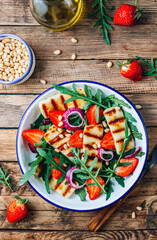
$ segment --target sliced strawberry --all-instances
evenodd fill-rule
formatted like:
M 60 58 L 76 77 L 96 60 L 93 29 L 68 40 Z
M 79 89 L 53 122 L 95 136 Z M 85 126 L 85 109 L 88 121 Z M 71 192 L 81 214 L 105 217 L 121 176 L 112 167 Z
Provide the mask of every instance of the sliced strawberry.
M 49 116 L 51 120 L 54 125 L 60 128 L 64 128 L 64 125 L 58 126 L 59 123 L 63 121 L 61 120 L 59 120 L 59 116 L 64 116 L 62 115 L 66 112 L 62 110 L 53 110 L 49 112 Z
M 86 186 L 89 196 L 90 199 L 93 200 L 95 199 L 100 195 L 101 189 L 99 186 L 92 186 L 86 185 Z M 104 185 L 105 184 L 104 180 L 100 177 L 97 177 L 97 179 L 100 184 L 100 185 Z M 96 182 L 92 179 L 89 179 L 85 182 L 90 183 L 94 183 Z
M 107 132 L 109 133 L 106 133 L 103 139 L 100 144 L 102 148 L 106 149 L 110 149 L 115 150 L 115 146 L 113 137 L 111 132 Z
M 52 169 L 52 175 L 55 179 L 59 179 L 62 175 L 62 172 L 60 170 L 56 169 Z M 54 160 L 57 162 L 55 163 L 59 163 L 60 159 L 59 161 L 59 158 L 55 157 Z M 52 165 L 51 164 L 51 166 L 52 166 Z
M 87 114 L 87 118 L 89 125 L 98 125 L 96 124 L 100 123 L 101 120 L 100 119 L 97 123 L 96 121 L 95 114 L 97 107 L 96 105 L 92 105 L 88 110 L 86 116 Z M 103 109 L 101 108 L 99 108 L 99 119 L 103 114 Z
M 45 132 L 41 130 L 41 131 L 38 129 L 27 129 L 29 130 L 25 130 L 22 132 L 22 136 L 26 138 L 29 143 L 30 143 L 33 147 L 35 142 L 36 143 L 40 142 L 42 137 L 44 136 Z
M 83 134 L 83 130 L 78 130 L 77 131 L 76 130 L 70 139 L 69 138 L 69 142 L 68 142 L 70 147 L 83 148 L 83 137 L 80 138 L 80 134 Z
M 138 163 L 138 159 L 136 158 L 133 158 L 129 159 L 122 159 L 121 158 L 120 163 L 129 162 L 133 164 L 127 166 L 123 166 L 117 167 L 115 171 L 118 176 L 125 177 L 129 175 L 130 175 L 131 171 L 132 173 L 136 167 Z

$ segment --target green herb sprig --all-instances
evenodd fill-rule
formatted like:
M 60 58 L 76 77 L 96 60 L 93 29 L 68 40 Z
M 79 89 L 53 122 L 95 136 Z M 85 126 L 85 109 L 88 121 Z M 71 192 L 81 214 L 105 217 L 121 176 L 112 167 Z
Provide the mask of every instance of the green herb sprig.
M 103 38 L 107 44 L 108 45 L 110 45 L 110 41 L 109 37 L 108 28 L 109 30 L 113 30 L 113 28 L 106 22 L 109 21 L 113 21 L 113 19 L 105 12 L 112 10 L 113 8 L 114 7 L 109 8 L 105 6 L 105 3 L 108 3 L 108 0 L 95 0 L 94 4 L 92 5 L 92 9 L 95 9 L 93 10 L 95 11 L 88 16 L 92 17 L 98 14 L 99 14 L 99 18 L 96 22 L 94 26 L 95 27 L 99 26 L 98 25 L 102 26 L 100 27 L 100 31 L 101 29 L 103 33 Z
M 151 68 L 151 70 L 143 73 L 143 75 L 148 76 L 154 76 L 156 80 L 157 78 L 157 60 L 155 61 L 152 57 L 151 59 L 151 63 L 149 63 L 147 59 L 144 59 L 138 56 L 135 57 L 137 58 L 135 59 L 140 60 L 144 63 Z
M 3 183 L 1 184 L 8 188 L 13 192 L 13 190 L 11 186 L 11 184 L 10 173 L 8 176 L 8 171 L 10 170 L 6 170 L 6 171 L 5 173 L 1 167 L 0 168 L 0 183 Z

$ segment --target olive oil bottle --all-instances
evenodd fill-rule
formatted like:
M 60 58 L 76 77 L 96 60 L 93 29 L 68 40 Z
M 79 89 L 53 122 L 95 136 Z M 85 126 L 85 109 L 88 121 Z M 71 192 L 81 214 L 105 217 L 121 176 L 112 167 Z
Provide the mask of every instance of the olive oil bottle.
M 82 12 L 83 6 L 83 0 L 30 0 L 30 7 L 32 14 L 36 20 L 38 22 L 42 25 L 53 30 L 60 31 L 60 30 L 64 30 L 70 27 L 76 23 L 80 17 Z

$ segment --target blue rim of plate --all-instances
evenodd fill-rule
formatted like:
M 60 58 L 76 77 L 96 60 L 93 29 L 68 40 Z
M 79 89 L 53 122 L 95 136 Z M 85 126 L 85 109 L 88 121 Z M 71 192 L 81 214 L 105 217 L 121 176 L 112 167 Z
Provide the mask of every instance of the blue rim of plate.
M 0 79 L 0 83 L 8 85 L 13 84 L 15 84 L 21 81 L 27 76 L 30 71 L 32 67 L 33 61 L 33 57 L 32 52 L 29 46 L 23 39 L 16 35 L 12 34 L 0 34 L 0 39 L 5 38 L 13 38 L 18 40 L 23 43 L 28 51 L 29 57 L 29 63 L 27 68 L 24 74 L 19 78 L 13 81 L 5 81 Z
M 144 130 L 146 138 L 146 148 L 147 146 L 145 157 L 145 161 L 143 167 L 139 176 L 135 183 L 131 186 L 129 190 L 116 200 L 113 202 L 103 207 L 93 208 L 95 209 L 83 210 L 72 209 L 70 208 L 64 207 L 55 203 L 54 203 L 39 193 L 32 185 L 28 180 L 28 182 L 32 189 L 42 198 L 51 204 L 52 204 L 63 209 L 80 212 L 84 212 L 93 211 L 108 207 L 109 206 L 115 203 L 124 197 L 136 184 L 139 180 L 141 176 L 147 161 L 149 144 L 148 139 L 147 131 L 143 120 L 141 116 L 137 110 L 131 102 L 122 94 L 116 90 L 104 84 L 91 81 L 84 80 L 81 80 L 77 81 L 71 81 L 59 84 L 60 85 L 64 85 L 72 83 L 76 83 L 77 85 L 77 82 L 82 83 L 90 83 L 105 87 L 120 95 L 122 97 L 129 103 L 136 112 L 140 119 L 142 123 Z M 18 161 L 22 174 L 24 174 L 23 170 L 21 166 L 18 154 L 18 142 L 19 130 L 22 123 L 24 117 L 26 113 L 33 103 L 40 97 L 44 94 L 55 88 L 53 86 L 42 93 L 36 98 L 33 101 L 26 110 L 23 115 L 20 122 L 17 133 L 16 142 L 16 152 Z

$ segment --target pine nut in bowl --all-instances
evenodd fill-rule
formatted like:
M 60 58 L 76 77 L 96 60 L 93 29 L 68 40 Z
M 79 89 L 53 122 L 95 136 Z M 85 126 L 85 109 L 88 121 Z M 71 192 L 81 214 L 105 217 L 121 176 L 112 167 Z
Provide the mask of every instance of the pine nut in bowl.
M 30 47 L 23 39 L 18 36 L 11 34 L 1 34 L 0 37 L 0 83 L 8 85 L 13 84 L 19 84 L 24 82 L 28 79 L 29 79 L 33 72 L 35 67 L 35 56 L 33 51 Z

